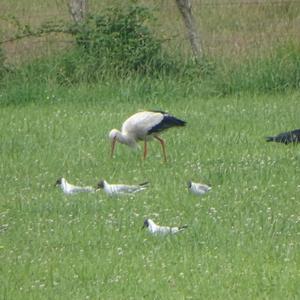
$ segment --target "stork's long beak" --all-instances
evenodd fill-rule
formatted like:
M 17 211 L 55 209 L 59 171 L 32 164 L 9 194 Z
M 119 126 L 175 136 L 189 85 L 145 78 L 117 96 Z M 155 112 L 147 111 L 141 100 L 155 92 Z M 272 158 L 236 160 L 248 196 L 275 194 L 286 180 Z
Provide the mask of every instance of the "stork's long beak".
M 145 228 L 146 227 L 144 223 L 143 226 L 142 225 L 141 230 Z
M 112 159 L 113 157 L 114 152 L 116 141 L 116 137 L 114 137 L 112 141 L 111 156 Z

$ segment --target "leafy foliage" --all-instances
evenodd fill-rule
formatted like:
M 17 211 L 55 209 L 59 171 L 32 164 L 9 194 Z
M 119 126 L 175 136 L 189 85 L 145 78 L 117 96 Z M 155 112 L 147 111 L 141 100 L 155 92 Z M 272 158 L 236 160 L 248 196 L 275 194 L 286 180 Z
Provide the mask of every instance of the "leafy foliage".
M 136 71 L 144 73 L 162 69 L 166 65 L 165 62 L 167 58 L 162 49 L 160 40 L 156 38 L 146 25 L 152 18 L 150 11 L 144 7 L 134 5 L 124 9 L 117 7 L 110 9 L 102 15 L 90 15 L 85 22 L 79 25 L 75 34 L 77 45 L 85 51 L 90 56 L 95 58 L 98 66 L 120 69 L 130 71 Z

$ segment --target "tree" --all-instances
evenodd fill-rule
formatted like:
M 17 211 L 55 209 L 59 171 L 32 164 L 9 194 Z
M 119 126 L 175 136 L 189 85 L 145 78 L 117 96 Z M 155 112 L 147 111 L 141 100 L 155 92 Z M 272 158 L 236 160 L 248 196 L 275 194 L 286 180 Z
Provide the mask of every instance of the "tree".
M 192 14 L 192 7 L 191 0 L 176 0 L 176 3 L 181 14 L 188 32 L 188 37 L 191 44 L 192 51 L 195 58 L 198 60 L 202 57 L 203 53 L 201 40 L 199 32 L 197 30 L 196 24 L 194 18 Z
M 70 13 L 75 23 L 78 23 L 82 21 L 85 17 L 87 9 L 87 0 L 69 0 L 68 5 Z

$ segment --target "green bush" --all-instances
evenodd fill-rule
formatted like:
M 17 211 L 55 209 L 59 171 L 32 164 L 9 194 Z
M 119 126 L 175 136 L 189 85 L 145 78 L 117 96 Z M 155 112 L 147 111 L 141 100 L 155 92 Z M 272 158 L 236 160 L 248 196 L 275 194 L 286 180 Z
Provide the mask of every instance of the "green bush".
M 118 71 L 148 73 L 162 70 L 172 66 L 167 56 L 162 50 L 161 41 L 157 39 L 146 25 L 146 23 L 151 21 L 152 15 L 148 9 L 140 6 L 133 5 L 125 9 L 117 8 L 112 8 L 108 10 L 102 15 L 90 15 L 85 22 L 81 24 L 76 28 L 75 35 L 77 44 L 79 48 L 83 49 L 93 62 L 94 67 L 100 67 L 104 70 L 110 69 Z

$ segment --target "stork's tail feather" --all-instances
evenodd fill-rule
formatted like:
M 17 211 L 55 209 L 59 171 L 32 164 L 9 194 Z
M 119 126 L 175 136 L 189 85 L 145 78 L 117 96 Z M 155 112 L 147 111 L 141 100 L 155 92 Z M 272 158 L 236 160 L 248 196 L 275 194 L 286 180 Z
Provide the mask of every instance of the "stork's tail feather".
M 174 126 L 184 126 L 186 125 L 186 121 L 184 121 L 173 116 L 168 117 L 170 118 L 172 123 L 173 123 Z
M 272 136 L 267 136 L 269 137 L 265 137 L 266 142 L 272 142 L 276 139 Z

